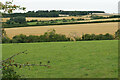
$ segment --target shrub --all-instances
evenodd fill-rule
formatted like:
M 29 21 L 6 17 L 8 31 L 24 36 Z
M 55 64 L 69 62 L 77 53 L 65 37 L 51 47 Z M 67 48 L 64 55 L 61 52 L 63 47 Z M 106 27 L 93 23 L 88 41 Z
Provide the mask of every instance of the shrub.
M 35 42 L 39 42 L 40 41 L 40 37 L 38 36 L 30 35 L 26 37 L 26 42 L 28 43 Z
M 82 40 L 113 40 L 114 39 L 113 35 L 111 35 L 108 33 L 104 34 L 106 35 L 101 34 L 97 35 L 93 34 L 88 34 L 82 35 Z
M 15 24 L 15 22 L 10 20 L 7 20 L 6 24 Z
M 82 40 L 91 40 L 91 35 L 90 34 L 86 34 L 82 36 Z
M 53 29 L 54 30 L 50 30 L 43 35 L 40 36 L 40 40 L 42 40 L 40 42 L 46 41 L 44 42 L 50 42 L 63 41 L 68 41 L 68 39 L 65 35 L 57 34 L 56 35 L 56 31 Z
M 113 40 L 114 39 L 113 35 L 112 35 L 108 33 L 107 32 L 104 36 L 106 41 L 107 40 Z
M 27 38 L 27 36 L 22 34 L 18 35 L 17 35 L 13 37 L 12 42 L 15 43 L 25 43 Z
M 6 37 L 2 37 L 2 43 L 11 43 L 11 42 L 10 38 Z
M 118 29 L 115 33 L 115 37 L 116 39 L 120 39 L 120 29 Z
M 2 75 L 2 80 L 19 80 L 19 79 L 21 76 L 17 74 L 17 73 L 14 68 L 16 66 L 13 65 L 14 61 L 12 60 L 7 60 L 7 61 L 2 63 L 3 69 L 2 67 L 2 71 L 3 77 Z
M 29 67 L 30 70 L 30 66 L 41 66 L 48 67 L 49 69 L 50 65 L 49 66 L 50 62 L 49 60 L 47 63 L 47 65 L 41 63 L 43 62 L 38 63 L 40 64 L 32 64 L 28 63 L 28 62 L 23 64 L 17 63 L 16 63 L 14 59 L 13 61 L 13 58 L 21 54 L 29 54 L 25 51 L 28 51 L 26 50 L 22 52 L 20 52 L 18 53 L 13 55 L 6 59 L 1 61 L 0 63 L 2 63 L 2 69 L 1 67 L 2 73 L 2 80 L 22 80 L 20 79 L 22 76 L 18 74 L 15 70 L 17 70 L 14 68 L 19 68 L 20 70 L 20 68 Z M 23 67 L 23 66 L 24 66 L 25 67 Z M 26 80 L 26 79 L 25 78 L 25 80 Z

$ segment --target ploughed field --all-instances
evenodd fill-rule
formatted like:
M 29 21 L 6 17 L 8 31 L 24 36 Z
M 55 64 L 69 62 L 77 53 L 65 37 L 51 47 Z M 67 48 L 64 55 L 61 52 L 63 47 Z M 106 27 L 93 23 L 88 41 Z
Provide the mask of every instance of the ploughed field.
M 27 27 L 11 28 L 7 28 L 5 29 L 7 33 L 8 37 L 12 38 L 13 36 L 21 34 L 30 35 L 41 35 L 43 34 L 50 29 L 55 29 L 57 33 L 61 34 L 65 34 L 67 36 L 75 35 L 77 36 L 81 36 L 83 34 L 88 34 L 86 33 L 90 34 L 94 33 L 95 34 L 104 34 L 109 33 L 114 35 L 118 28 L 118 22 L 112 22 L 108 23 L 99 23 L 83 24 L 78 24 L 62 25 L 57 25 L 43 26 L 39 26 Z
M 35 64 L 33 63 L 39 64 L 40 60 L 42 63 L 43 64 L 47 64 L 47 60 L 48 61 L 52 62 L 49 64 L 50 66 L 49 68 L 45 67 L 35 66 L 36 67 L 31 67 L 31 69 L 27 68 L 20 68 L 22 69 L 16 68 L 18 74 L 22 75 L 22 77 L 27 78 L 117 78 L 118 76 L 118 41 L 116 40 L 107 40 L 105 41 L 89 41 L 71 42 L 54 42 L 36 43 L 26 43 L 8 44 L 2 44 L 2 55 L 3 59 L 5 59 L 16 53 L 26 50 L 27 50 L 28 54 L 22 54 L 14 58 L 16 62 L 21 63 L 23 64 L 29 62 L 27 63 Z

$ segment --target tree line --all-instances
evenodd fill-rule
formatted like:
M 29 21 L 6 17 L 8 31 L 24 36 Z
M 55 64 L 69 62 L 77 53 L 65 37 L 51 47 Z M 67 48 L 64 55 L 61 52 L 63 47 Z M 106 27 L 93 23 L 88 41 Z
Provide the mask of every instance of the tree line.
M 91 19 L 103 19 L 116 18 L 120 18 L 120 15 L 114 15 L 106 17 L 94 15 L 91 15 Z
M 51 11 L 45 10 L 39 10 L 37 11 L 29 11 L 25 13 L 15 13 L 7 14 L 3 13 L 3 17 L 14 17 L 19 16 L 32 17 L 60 17 L 59 14 L 67 15 L 71 16 L 84 15 L 95 13 L 106 13 L 103 11 L 70 11 L 56 10 L 49 10 Z

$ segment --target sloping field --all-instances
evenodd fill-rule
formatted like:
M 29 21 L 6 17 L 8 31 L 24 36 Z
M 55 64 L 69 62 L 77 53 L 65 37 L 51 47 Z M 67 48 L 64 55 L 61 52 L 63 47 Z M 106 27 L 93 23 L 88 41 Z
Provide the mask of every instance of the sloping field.
M 69 16 L 70 17 L 48 17 L 50 18 L 46 17 L 26 17 L 27 22 L 28 21 L 33 20 L 39 20 L 37 21 L 42 20 L 50 20 L 63 19 L 70 19 L 74 18 L 75 19 L 82 18 L 82 17 Z M 5 22 L 11 18 L 2 18 L 2 22 Z M 83 17 L 83 19 L 84 18 L 86 17 Z
M 22 66 L 22 69 L 16 68 L 16 70 L 18 73 L 18 74 L 22 75 L 23 78 L 117 78 L 118 76 L 118 41 L 116 40 L 110 40 L 106 41 L 89 41 L 71 42 L 56 42 L 40 43 L 36 43 L 10 44 L 3 44 L 2 49 L 2 58 L 5 59 L 12 55 L 25 50 L 29 50 L 26 52 L 29 54 L 22 54 L 14 58 L 16 62 L 23 64 L 27 63 L 27 62 L 31 64 L 39 64 L 41 61 L 43 65 L 48 63 L 46 62 L 50 61 L 52 63 L 48 64 L 50 65 L 50 68 L 37 66 L 31 67 L 31 69 L 29 69 L 29 67 L 24 68 L 24 66 Z
M 118 22 L 112 22 L 114 23 L 110 22 L 112 23 L 98 23 L 86 24 L 82 24 L 66 25 L 62 25 L 46 26 L 41 26 L 27 27 L 11 28 L 7 28 L 5 29 L 7 33 L 8 37 L 12 38 L 13 36 L 21 34 L 30 35 L 39 35 L 44 34 L 44 32 L 48 31 L 50 29 L 55 29 L 57 33 L 64 34 L 68 36 L 72 34 L 74 34 L 78 36 L 81 36 L 84 32 L 84 34 L 86 33 L 93 34 L 91 33 L 98 34 L 103 34 L 108 33 L 113 34 L 117 31 L 118 27 Z

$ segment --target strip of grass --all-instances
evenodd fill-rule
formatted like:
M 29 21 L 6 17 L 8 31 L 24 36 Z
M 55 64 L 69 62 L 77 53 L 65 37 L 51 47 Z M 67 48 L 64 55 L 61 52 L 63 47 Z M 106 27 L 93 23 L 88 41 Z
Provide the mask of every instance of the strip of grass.
M 33 67 L 29 70 L 29 68 L 24 68 L 20 69 L 16 68 L 18 74 L 22 75 L 22 77 L 29 78 L 117 78 L 118 70 L 118 41 L 116 40 L 109 40 L 107 41 L 89 41 L 71 42 L 55 42 L 37 43 L 27 43 L 19 44 L 21 43 L 15 44 L 3 44 L 3 49 L 2 47 L 3 53 L 3 59 L 8 58 L 9 56 L 22 51 L 24 50 L 28 50 L 29 55 L 20 55 L 15 58 L 16 62 L 20 63 L 24 63 L 28 62 L 32 64 L 33 63 L 39 63 L 40 61 L 44 62 L 41 64 L 46 64 L 48 60 L 51 61 L 50 65 L 51 67 L 49 68 L 37 66 Z

